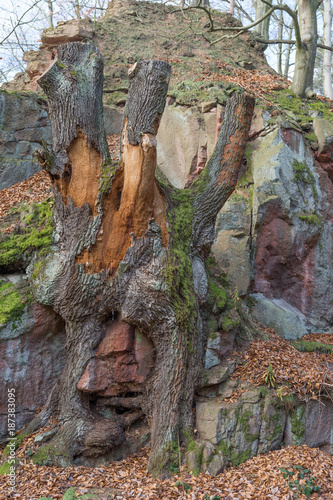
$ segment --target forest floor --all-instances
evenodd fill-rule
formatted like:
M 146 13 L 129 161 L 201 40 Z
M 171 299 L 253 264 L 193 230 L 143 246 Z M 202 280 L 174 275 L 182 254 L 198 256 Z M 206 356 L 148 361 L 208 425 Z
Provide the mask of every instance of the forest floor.
M 9 476 L 0 476 L 0 499 L 36 500 L 41 498 L 70 500 L 88 498 L 89 493 L 94 500 L 154 499 L 163 500 L 175 499 L 204 500 L 233 500 L 252 499 L 263 500 L 268 499 L 277 500 L 306 499 L 306 498 L 327 500 L 333 498 L 333 458 L 317 449 L 312 449 L 305 446 L 293 446 L 255 457 L 236 467 L 229 468 L 217 476 L 207 474 L 191 475 L 185 470 L 168 479 L 158 480 L 146 473 L 149 449 L 144 449 L 140 454 L 96 468 L 76 467 L 64 469 L 38 466 L 28 463 L 23 459 L 16 472 L 16 480 L 15 493 L 8 493 Z M 33 441 L 33 435 L 24 441 L 19 455 L 26 452 Z

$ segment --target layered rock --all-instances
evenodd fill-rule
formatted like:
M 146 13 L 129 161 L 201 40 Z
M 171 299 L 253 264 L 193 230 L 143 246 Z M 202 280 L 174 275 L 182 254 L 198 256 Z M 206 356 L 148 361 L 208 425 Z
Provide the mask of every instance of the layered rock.
M 46 401 L 54 384 L 61 373 L 65 362 L 65 344 L 66 340 L 63 322 L 59 316 L 49 308 L 33 303 L 24 309 L 23 313 L 14 318 L 0 328 L 0 365 L 2 389 L 0 399 L 0 440 L 8 435 L 8 389 L 15 389 L 15 424 L 17 430 L 30 421 L 36 412 Z
M 332 312 L 333 294 L 331 284 L 333 276 L 332 205 L 333 184 L 331 179 L 333 138 L 332 133 L 332 123 L 327 120 L 315 118 L 314 125 L 318 138 L 319 147 L 316 153 L 311 150 L 300 128 L 290 121 L 278 119 L 269 122 L 270 115 L 257 108 L 250 135 L 252 139 L 247 152 L 247 168 L 239 180 L 237 189 L 223 208 L 217 218 L 215 242 L 212 249 L 221 268 L 227 274 L 231 290 L 244 297 L 252 293 L 255 317 L 263 324 L 273 328 L 283 337 L 292 339 L 301 337 L 310 331 L 331 331 L 333 324 Z M 210 151 L 213 146 L 220 120 L 215 108 L 183 109 L 172 105 L 167 107 L 165 120 L 161 125 L 159 165 L 172 184 L 178 187 L 184 187 L 187 181 L 199 174 L 197 166 L 200 150 L 205 146 Z M 176 126 L 177 148 L 171 150 L 168 138 L 172 122 Z M 168 157 L 172 159 L 172 173 L 163 167 Z M 193 145 L 191 137 L 196 137 Z
M 244 392 L 236 402 L 230 402 L 224 399 L 229 398 L 238 385 L 237 381 L 228 380 L 208 389 L 202 389 L 199 393 L 196 404 L 196 412 L 198 437 L 195 442 L 194 451 L 188 454 L 188 461 L 189 467 L 193 472 L 206 471 L 216 475 L 231 464 L 235 466 L 260 453 L 266 453 L 271 450 L 279 449 L 283 445 L 300 445 L 305 444 L 310 447 L 315 447 L 330 454 L 333 452 L 333 427 L 332 402 L 327 400 L 317 401 L 311 401 L 306 404 L 297 403 L 292 407 L 285 406 L 281 400 L 271 391 L 266 387 L 243 386 Z
M 16 183 L 27 179 L 36 173 L 40 168 L 37 160 L 34 156 L 34 151 L 40 147 L 43 141 L 47 144 L 51 144 L 51 128 L 47 112 L 47 106 L 44 100 L 33 94 L 24 94 L 10 93 L 0 90 L 0 171 L 0 189 L 3 189 Z

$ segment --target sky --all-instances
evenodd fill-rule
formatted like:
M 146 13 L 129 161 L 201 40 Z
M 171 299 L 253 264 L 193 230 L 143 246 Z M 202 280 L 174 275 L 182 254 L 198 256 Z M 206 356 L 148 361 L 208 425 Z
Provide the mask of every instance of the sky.
M 40 42 L 40 36 L 43 29 L 48 27 L 48 21 L 47 17 L 48 11 L 46 0 L 0 0 L 0 43 L 9 34 L 20 18 L 22 23 L 12 35 L 0 45 L 0 83 L 7 80 L 11 80 L 17 72 L 24 71 L 25 64 L 22 60 L 22 51 L 37 50 Z M 62 21 L 75 17 L 75 10 L 74 6 L 75 0 L 55 0 L 53 3 L 55 22 Z M 107 0 L 80 0 L 80 2 L 86 4 L 86 12 L 90 10 L 90 15 L 94 14 L 93 5 L 104 7 L 107 5 Z M 276 46 L 269 46 L 265 54 L 268 61 L 271 66 L 276 69 Z M 229 10 L 229 4 L 224 0 L 211 0 L 211 6 L 220 10 Z M 254 18 L 254 9 L 252 5 L 252 0 L 241 0 L 241 5 L 252 18 Z M 277 37 L 275 26 L 276 23 L 272 22 L 271 26 L 272 36 Z M 33 8 L 28 10 L 35 1 L 38 4 Z M 247 21 L 243 18 L 243 25 Z M 295 0 L 287 0 L 292 3 Z M 102 11 L 98 10 L 95 12 L 99 13 Z

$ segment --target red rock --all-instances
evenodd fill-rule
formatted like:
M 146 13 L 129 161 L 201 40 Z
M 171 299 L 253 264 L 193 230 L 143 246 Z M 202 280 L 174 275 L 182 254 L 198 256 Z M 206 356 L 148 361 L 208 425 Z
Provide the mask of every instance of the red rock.
M 123 355 L 117 356 L 116 360 L 113 366 L 113 377 L 114 381 L 118 383 L 136 381 L 137 364 L 133 353 Z
M 8 389 L 15 388 L 16 404 L 16 431 L 31 420 L 38 407 L 42 407 L 46 401 L 54 384 L 61 373 L 65 362 L 65 346 L 66 342 L 64 322 L 51 308 L 35 303 L 29 309 L 29 314 L 25 315 L 21 323 L 17 322 L 16 328 L 11 329 L 11 325 L 1 328 L 0 357 L 0 370 L 2 377 L 2 388 L 0 398 L 0 438 L 6 436 L 8 431 L 7 416 L 8 405 L 7 394 Z
M 99 345 L 97 351 L 99 356 L 107 357 L 115 353 L 126 352 L 133 350 L 134 344 L 134 327 L 126 323 L 115 321 L 111 321 L 108 326 L 106 332 L 105 337 Z
M 107 388 L 111 381 L 111 376 L 110 369 L 109 365 L 107 361 L 96 357 L 91 359 L 88 364 L 82 376 L 77 385 L 77 388 L 82 391 L 92 393 L 102 391 Z

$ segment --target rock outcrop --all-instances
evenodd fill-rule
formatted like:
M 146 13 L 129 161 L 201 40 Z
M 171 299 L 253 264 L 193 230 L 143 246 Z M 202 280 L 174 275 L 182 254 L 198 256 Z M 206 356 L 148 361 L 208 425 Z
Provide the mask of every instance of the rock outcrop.
M 31 303 L 20 312 L 16 314 L 4 325 L 0 326 L 0 351 L 1 381 L 2 387 L 0 401 L 0 440 L 8 435 L 8 389 L 15 389 L 15 421 L 17 430 L 30 421 L 36 412 L 46 401 L 54 384 L 61 373 L 65 362 L 65 346 L 66 338 L 62 319 L 52 310 L 37 303 Z M 14 282 L 16 286 L 24 286 L 25 281 L 20 274 L 9 276 L 1 276 L 1 284 Z M 26 293 L 31 297 L 28 289 Z
M 333 184 L 329 174 L 333 163 L 328 153 L 333 146 L 333 138 L 330 134 L 332 124 L 326 119 L 316 119 L 315 131 L 321 127 L 322 133 L 318 132 L 320 148 L 315 154 L 311 149 L 298 126 L 288 121 L 279 119 L 268 122 L 269 115 L 257 108 L 247 155 L 247 166 L 238 182 L 238 187 L 217 217 L 215 242 L 212 249 L 221 268 L 228 276 L 230 287 L 244 297 L 251 294 L 256 318 L 265 325 L 275 329 L 278 334 L 288 339 L 299 338 L 309 332 L 331 331 L 333 324 L 332 312 L 333 294 L 331 284 L 333 276 L 332 205 Z M 194 170 L 198 176 L 197 162 L 201 149 L 212 150 L 220 117 L 214 108 L 207 113 L 189 109 L 183 110 L 173 106 L 168 106 L 160 128 L 160 167 L 171 182 L 178 187 L 184 187 Z M 171 122 L 176 124 L 177 148 L 171 149 L 169 137 Z M 164 167 L 168 156 L 173 159 L 171 172 Z M 188 140 L 188 130 L 194 131 Z M 192 147 L 192 135 L 196 140 Z
M 43 140 L 48 146 L 51 142 L 51 126 L 48 118 L 46 101 L 34 94 L 0 91 L 0 189 L 3 189 L 16 183 L 27 179 L 40 170 L 37 159 L 33 157 L 35 149 L 40 148 Z
M 256 388 L 252 386 L 243 387 L 244 392 L 236 402 L 225 402 L 223 398 L 228 398 L 237 387 L 237 380 L 228 380 L 213 387 L 202 389 L 197 397 L 196 408 L 197 428 L 199 436 L 195 443 L 194 450 L 188 454 L 188 465 L 193 472 L 206 471 L 216 475 L 231 464 L 235 466 L 260 453 L 266 453 L 271 450 L 279 449 L 283 445 L 303 445 L 319 448 L 329 454 L 333 454 L 333 440 L 332 435 L 333 425 L 332 402 L 327 400 L 319 401 L 311 401 L 306 404 L 297 403 L 292 407 L 288 407 L 275 395 L 275 391 L 269 391 L 266 386 Z

